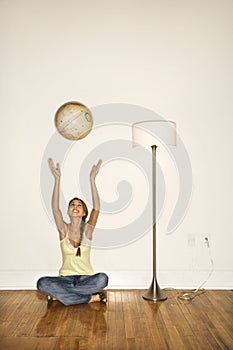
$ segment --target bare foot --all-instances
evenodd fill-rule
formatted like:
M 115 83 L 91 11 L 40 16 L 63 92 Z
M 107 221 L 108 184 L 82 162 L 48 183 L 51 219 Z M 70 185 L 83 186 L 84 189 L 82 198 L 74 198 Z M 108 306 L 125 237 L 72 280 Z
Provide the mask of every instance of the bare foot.
M 98 293 L 92 295 L 91 299 L 90 299 L 89 303 L 96 302 L 100 302 L 106 304 L 107 300 L 107 299 L 106 295 L 102 292 L 98 292 Z
M 94 295 L 93 294 L 90 300 L 89 303 L 98 302 L 100 301 L 100 298 L 98 294 Z
M 54 301 L 58 300 L 57 299 L 48 295 L 47 298 L 47 299 L 49 302 Z

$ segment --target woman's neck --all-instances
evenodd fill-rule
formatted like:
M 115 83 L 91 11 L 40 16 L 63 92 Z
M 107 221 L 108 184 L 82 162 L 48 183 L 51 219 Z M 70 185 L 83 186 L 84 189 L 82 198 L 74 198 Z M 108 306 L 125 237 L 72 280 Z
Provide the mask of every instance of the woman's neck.
M 82 222 L 82 219 L 78 217 L 76 218 L 72 218 L 69 225 L 70 225 L 71 228 L 76 229 L 80 227 Z

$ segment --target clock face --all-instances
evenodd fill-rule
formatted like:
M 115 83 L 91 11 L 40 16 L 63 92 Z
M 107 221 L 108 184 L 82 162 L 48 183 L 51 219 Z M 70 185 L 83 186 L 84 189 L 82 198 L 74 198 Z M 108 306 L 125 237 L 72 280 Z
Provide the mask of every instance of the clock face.
M 62 136 L 68 139 L 73 140 L 78 140 L 83 138 L 89 134 L 92 128 L 93 124 L 93 119 L 90 110 L 84 105 L 80 103 L 76 102 L 69 102 L 62 105 L 57 111 L 55 115 L 55 124 L 58 131 Z

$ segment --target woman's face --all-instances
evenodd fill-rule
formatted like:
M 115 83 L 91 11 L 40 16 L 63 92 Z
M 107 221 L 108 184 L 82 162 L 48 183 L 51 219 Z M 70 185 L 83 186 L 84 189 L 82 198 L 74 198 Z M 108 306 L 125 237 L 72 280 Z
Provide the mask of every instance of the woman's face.
M 70 204 L 68 210 L 68 215 L 71 217 L 79 217 L 81 218 L 86 215 L 82 202 L 79 200 L 74 199 Z

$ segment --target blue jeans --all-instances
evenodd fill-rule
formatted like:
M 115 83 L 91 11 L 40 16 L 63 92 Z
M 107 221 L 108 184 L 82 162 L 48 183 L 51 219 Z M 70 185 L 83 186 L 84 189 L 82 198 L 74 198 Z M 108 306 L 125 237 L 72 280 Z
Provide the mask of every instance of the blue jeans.
M 108 283 L 108 276 L 104 273 L 99 273 L 92 275 L 78 275 L 70 276 L 48 277 L 43 277 L 38 280 L 37 285 L 38 290 L 45 294 L 55 298 L 65 305 L 81 304 L 89 302 L 93 294 L 106 287 Z

